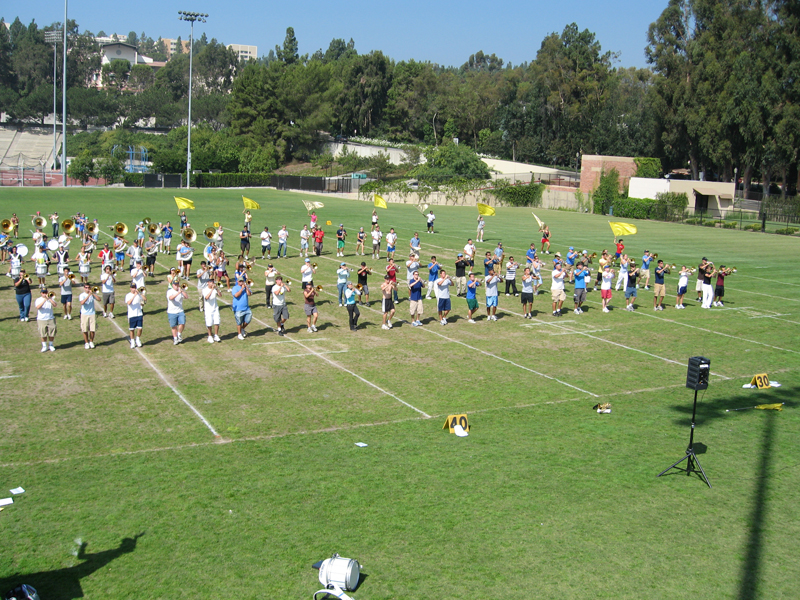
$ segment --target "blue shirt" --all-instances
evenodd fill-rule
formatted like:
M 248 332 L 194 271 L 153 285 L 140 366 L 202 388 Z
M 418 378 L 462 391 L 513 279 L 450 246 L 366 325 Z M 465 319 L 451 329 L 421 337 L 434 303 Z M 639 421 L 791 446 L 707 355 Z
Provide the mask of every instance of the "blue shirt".
M 467 286 L 466 299 L 476 299 L 476 295 L 477 289 L 481 284 L 478 280 L 471 280 L 467 282 Z
M 660 267 L 656 267 L 655 276 L 655 283 L 658 284 L 664 284 L 664 273 L 663 268 L 659 274 L 659 271 Z
M 429 271 L 429 281 L 436 281 L 438 278 L 438 273 L 440 269 L 440 264 L 429 263 L 428 267 Z
M 574 274 L 575 282 L 575 289 L 586 289 L 586 281 L 584 277 L 587 269 L 579 268 L 579 270 L 576 270 Z
M 238 298 L 235 296 L 239 291 L 244 289 L 240 284 L 236 284 L 232 290 L 232 307 L 234 312 L 241 312 L 246 311 L 249 307 L 249 298 L 245 290 Z
M 494 249 L 494 253 L 495 257 L 499 258 L 503 256 L 504 252 L 504 249 L 499 247 L 498 247 Z
M 422 298 L 422 294 L 423 282 L 421 279 L 415 282 L 411 282 L 409 285 L 410 292 L 409 301 L 420 301 Z
M 578 253 L 573 251 L 571 251 L 567 253 L 566 260 L 567 264 L 571 266 L 575 264 L 575 261 L 578 255 Z
M 493 259 L 485 259 L 484 261 L 484 265 L 485 271 L 484 276 L 488 276 L 493 270 L 494 264 Z
M 413 249 L 417 250 L 420 248 L 421 240 L 421 239 L 417 237 L 413 237 L 410 241 L 410 245 Z
M 532 263 L 536 256 L 536 252 L 535 248 L 531 248 L 526 252 L 527 262 Z
M 642 269 L 647 270 L 650 268 L 650 263 L 652 260 L 652 256 L 648 256 L 644 255 L 642 258 Z

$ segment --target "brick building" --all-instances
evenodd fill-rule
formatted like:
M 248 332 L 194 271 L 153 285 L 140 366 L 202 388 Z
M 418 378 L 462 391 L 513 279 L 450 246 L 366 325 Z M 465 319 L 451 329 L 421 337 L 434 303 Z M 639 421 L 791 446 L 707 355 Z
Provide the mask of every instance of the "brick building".
M 635 175 L 637 168 L 633 158 L 631 157 L 625 157 L 594 155 L 583 155 L 581 169 L 580 191 L 584 194 L 592 193 L 598 186 L 602 172 L 608 172 L 615 168 L 619 174 L 620 191 L 624 190 L 628 183 L 631 177 Z

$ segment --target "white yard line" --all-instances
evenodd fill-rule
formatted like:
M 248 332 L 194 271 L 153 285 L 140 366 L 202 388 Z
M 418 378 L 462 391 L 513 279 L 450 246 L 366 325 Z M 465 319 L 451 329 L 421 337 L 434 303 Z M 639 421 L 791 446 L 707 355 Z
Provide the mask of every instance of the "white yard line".
M 283 355 L 271 356 L 270 359 L 278 359 L 294 357 L 300 357 L 319 356 L 327 354 L 346 353 L 349 351 L 347 350 L 341 350 L 337 351 L 324 351 L 317 353 L 312 354 L 310 353 L 293 354 L 287 355 Z

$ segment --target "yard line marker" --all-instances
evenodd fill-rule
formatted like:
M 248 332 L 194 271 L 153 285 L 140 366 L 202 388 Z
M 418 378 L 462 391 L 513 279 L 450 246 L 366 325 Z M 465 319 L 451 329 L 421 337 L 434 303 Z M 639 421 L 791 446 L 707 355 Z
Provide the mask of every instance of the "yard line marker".
M 18 375 L 8 375 L 4 376 L 0 376 L 0 379 L 7 379 L 21 377 Z
M 319 356 L 325 354 L 343 353 L 347 353 L 349 350 L 340 350 L 338 351 L 324 351 L 317 353 L 312 354 L 308 353 L 295 354 L 289 355 L 282 355 L 269 357 L 273 359 L 278 359 L 294 357 L 300 357 Z
M 759 277 L 746 275 L 737 273 L 737 276 L 747 278 L 756 279 L 769 282 L 775 284 L 776 282 L 775 280 L 766 278 Z M 796 287 L 800 287 L 800 284 L 798 284 L 782 281 L 780 283 L 781 286 L 786 285 L 794 286 Z
M 263 345 L 269 345 L 280 344 L 293 343 L 289 340 L 283 340 L 285 341 L 263 342 L 259 342 L 250 344 L 254 346 Z M 311 338 L 306 341 L 310 342 L 314 342 L 327 340 L 327 338 Z

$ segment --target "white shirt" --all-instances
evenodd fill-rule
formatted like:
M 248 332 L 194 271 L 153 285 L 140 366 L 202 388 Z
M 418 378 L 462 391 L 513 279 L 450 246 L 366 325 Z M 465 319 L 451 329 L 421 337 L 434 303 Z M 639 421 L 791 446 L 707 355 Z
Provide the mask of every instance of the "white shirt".
M 474 244 L 467 244 L 464 248 L 464 253 L 469 259 L 473 259 L 475 254 L 476 248 Z
M 386 235 L 386 240 L 387 246 L 395 246 L 396 241 L 398 237 L 396 233 L 391 233 L 391 232 Z
M 313 269 L 310 264 L 306 263 L 301 268 L 301 282 L 303 283 L 312 282 L 314 273 Z
M 349 278 L 350 273 L 347 268 L 341 268 L 337 270 L 337 284 L 346 284 Z
M 135 283 L 137 289 L 145 285 L 145 278 L 143 269 L 139 268 L 134 268 L 131 274 L 132 283 Z
M 80 313 L 83 317 L 83 315 L 92 315 L 96 314 L 95 307 L 95 301 L 91 293 L 82 292 L 79 297 L 79 302 L 83 302 L 80 305 Z M 82 301 L 86 300 L 86 302 Z
M 427 216 L 427 221 L 430 223 L 434 221 L 435 220 L 435 216 L 432 212 L 425 216 Z
M 281 229 L 278 234 L 279 242 L 284 243 L 287 241 L 289 234 L 288 230 L 284 229 Z
M 182 289 L 175 290 L 174 288 L 170 288 L 166 293 L 168 303 L 167 308 L 167 314 L 179 314 L 183 312 L 182 301 L 183 303 Z
M 265 276 L 266 278 L 265 285 L 269 286 L 275 284 L 275 280 L 278 275 L 278 271 L 274 269 L 269 269 L 265 271 Z
M 601 290 L 611 290 L 612 282 L 614 278 L 614 274 L 610 270 L 608 271 L 604 270 L 602 276 Z
M 125 299 L 127 306 L 127 314 L 128 318 L 143 316 L 142 304 L 141 295 L 130 292 L 126 295 Z
M 414 271 L 418 271 L 420 264 L 415 261 L 410 260 L 406 261 L 407 273 L 407 281 L 411 282 L 413 279 L 413 275 Z
M 304 229 L 300 231 L 300 237 L 302 242 L 306 242 L 307 243 L 309 238 L 311 234 L 309 230 L 305 229 Z
M 54 319 L 53 307 L 51 303 L 48 298 L 43 298 L 39 297 L 35 302 L 35 306 L 37 309 L 37 321 L 45 321 Z
M 379 230 L 375 230 L 371 232 L 371 235 L 373 240 L 373 244 L 380 244 L 383 234 Z
M 60 291 L 61 295 L 72 295 L 72 283 L 70 279 L 66 276 L 61 276 L 59 280 Z
M 113 273 L 104 273 L 101 275 L 102 291 L 104 293 L 114 293 L 114 280 Z
M 493 275 L 489 275 L 485 280 L 485 294 L 487 297 L 498 296 L 498 291 L 497 287 L 501 279 L 499 276 Z
M 564 290 L 564 281 L 565 271 L 558 271 L 554 269 L 552 272 L 551 280 L 552 279 L 551 289 L 560 290 Z
M 204 295 L 204 310 L 209 311 L 213 311 L 218 309 L 217 300 L 218 292 L 216 288 L 212 290 L 205 289 Z
M 439 279 L 434 283 L 436 283 L 434 292 L 437 299 L 449 299 L 450 297 L 449 287 L 453 284 L 449 277 L 444 279 Z
M 528 293 L 533 294 L 533 287 L 534 277 L 532 273 L 531 275 L 527 276 L 523 275 L 522 280 L 522 293 Z
M 271 233 L 267 231 L 263 231 L 260 235 L 262 246 L 266 246 L 271 244 L 272 235 Z
M 689 274 L 684 271 L 680 274 L 679 278 L 678 287 L 686 287 L 688 286 L 688 282 Z
M 276 285 L 272 291 L 272 306 L 285 306 L 285 292 L 286 288 L 282 285 L 280 286 Z
M 208 268 L 205 272 L 201 267 L 196 273 L 198 281 L 198 290 L 202 292 L 207 286 L 211 278 L 212 270 Z

